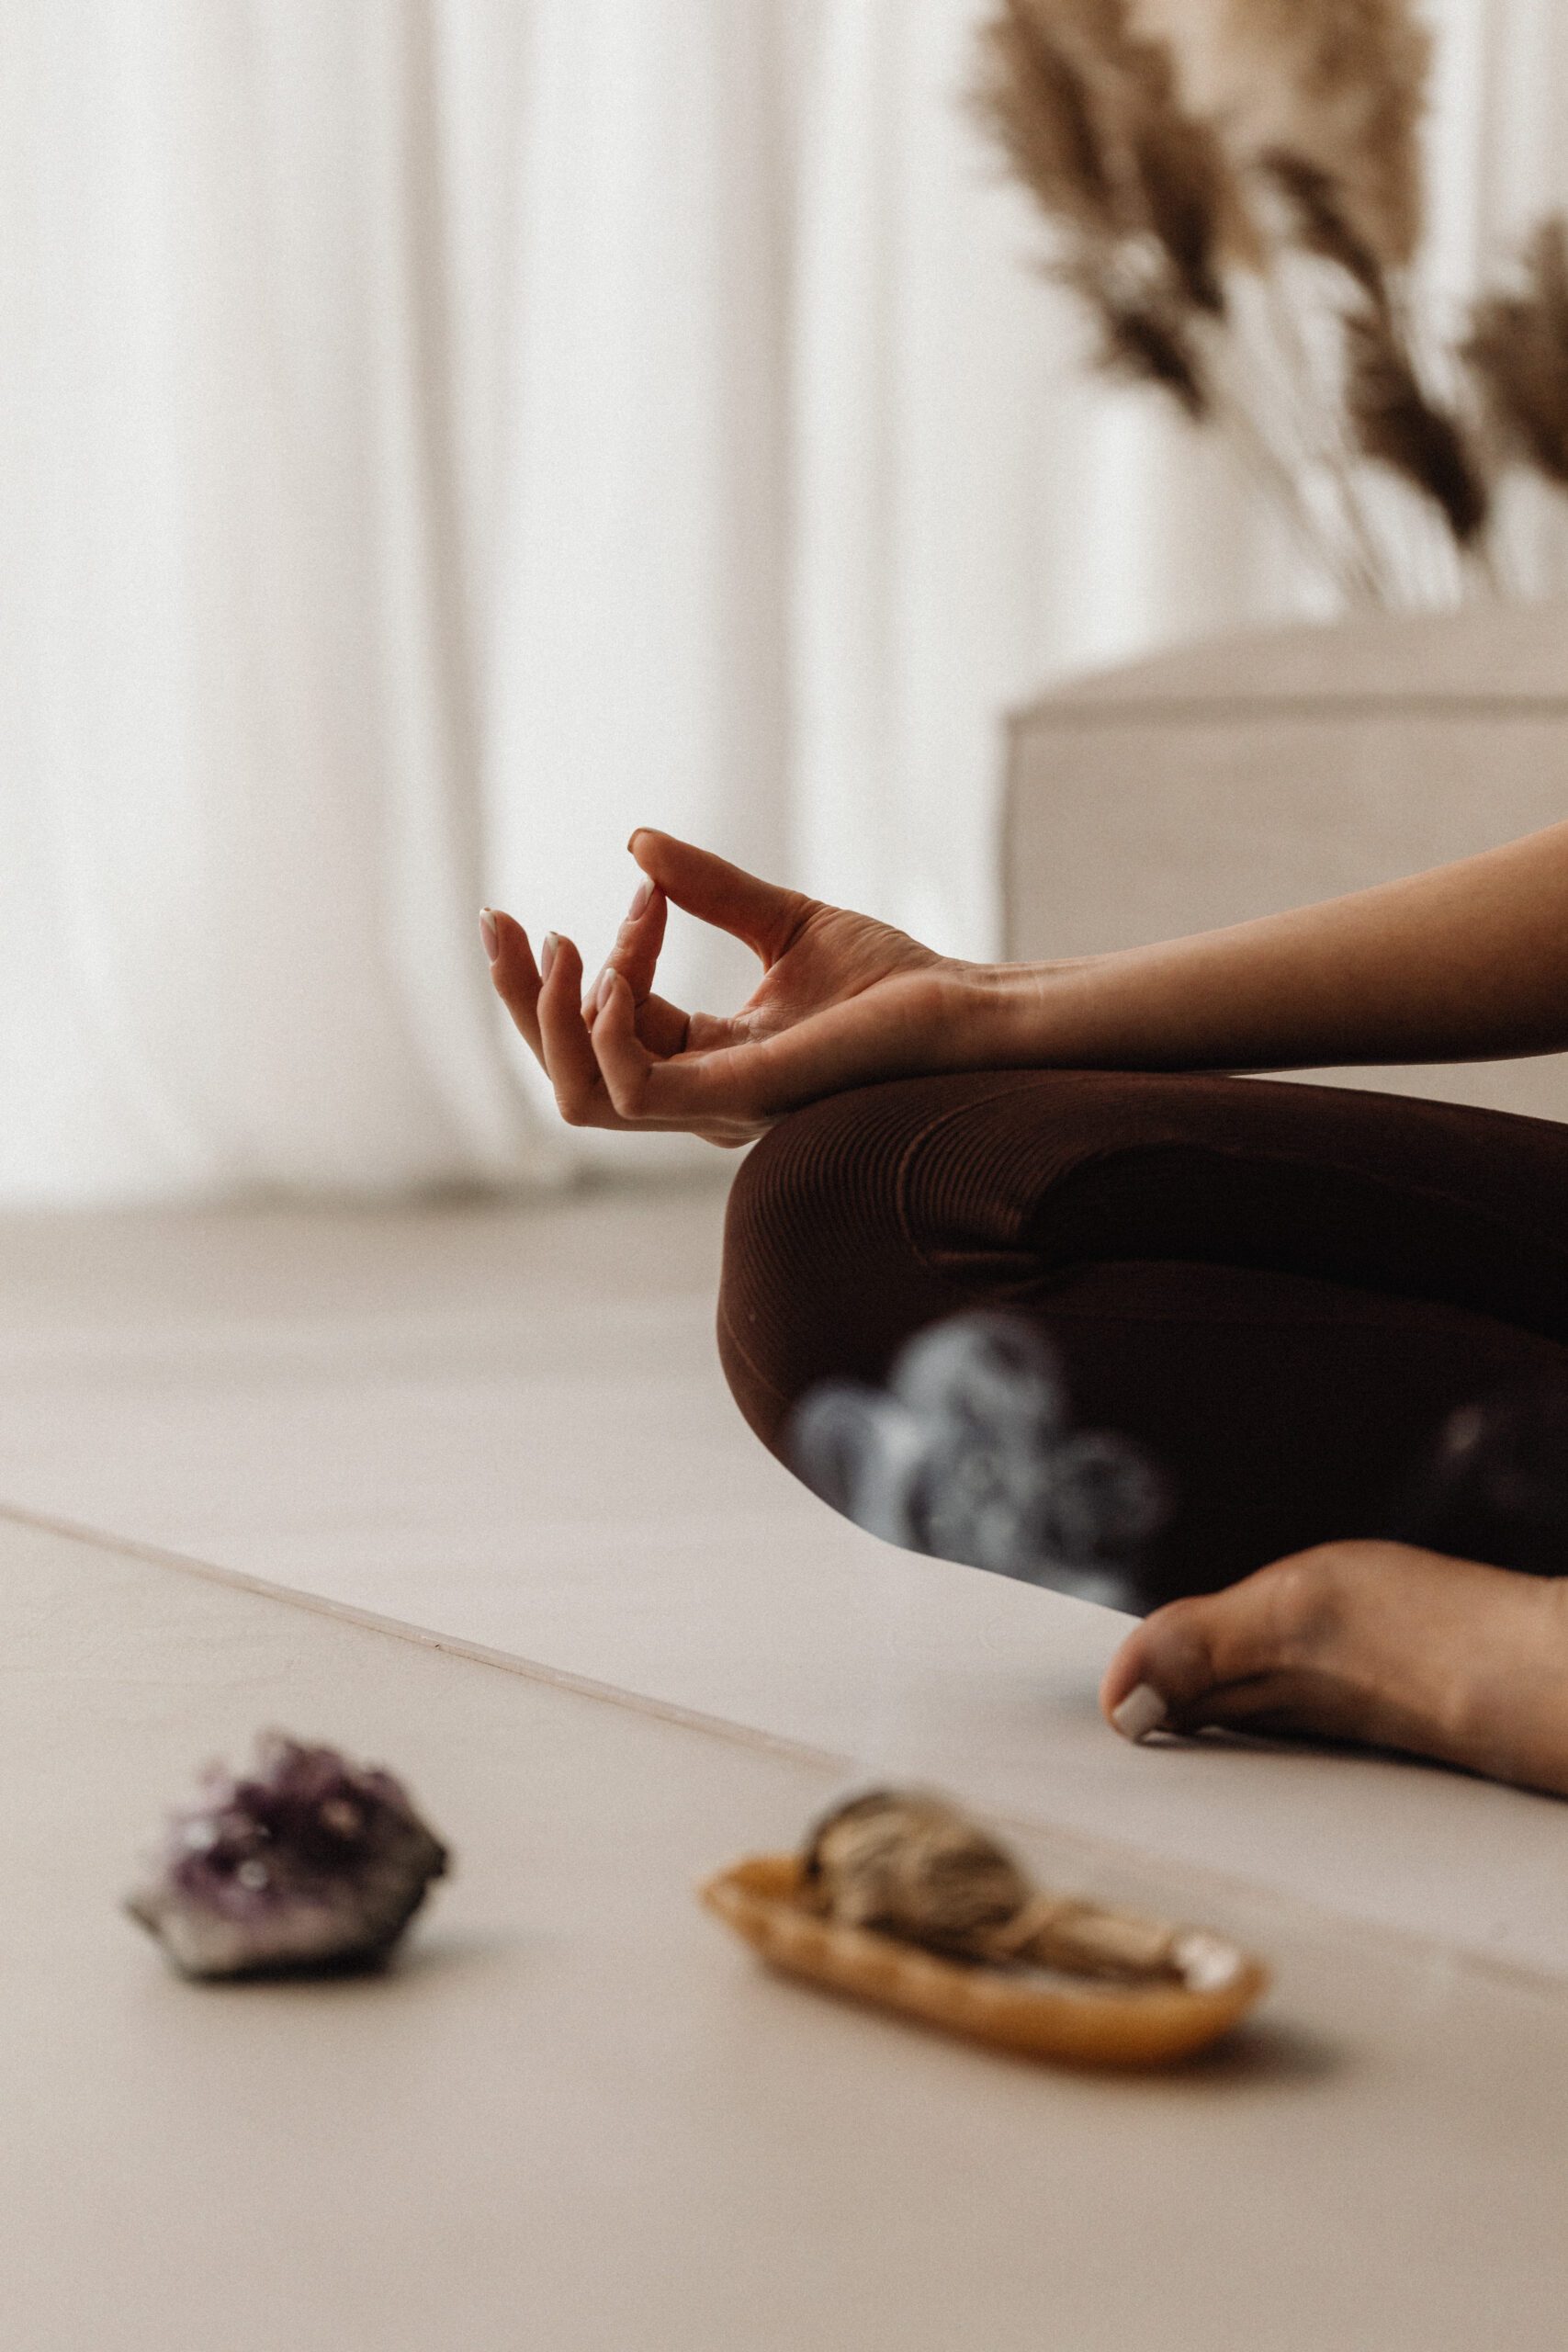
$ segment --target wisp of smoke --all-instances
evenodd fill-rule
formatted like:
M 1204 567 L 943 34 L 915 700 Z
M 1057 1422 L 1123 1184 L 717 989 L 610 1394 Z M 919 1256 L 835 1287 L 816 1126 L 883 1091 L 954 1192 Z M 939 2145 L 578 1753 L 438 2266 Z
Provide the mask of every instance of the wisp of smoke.
M 829 1505 L 888 1543 L 1122 1608 L 1135 1607 L 1132 1565 L 1171 1512 L 1168 1485 L 1148 1455 L 1122 1434 L 1071 1428 L 1058 1363 L 1032 1325 L 1008 1314 L 976 1312 L 942 1320 L 916 1336 L 898 1355 L 885 1389 L 851 1382 L 822 1383 L 801 1401 L 791 1422 L 790 1452 L 799 1476 Z

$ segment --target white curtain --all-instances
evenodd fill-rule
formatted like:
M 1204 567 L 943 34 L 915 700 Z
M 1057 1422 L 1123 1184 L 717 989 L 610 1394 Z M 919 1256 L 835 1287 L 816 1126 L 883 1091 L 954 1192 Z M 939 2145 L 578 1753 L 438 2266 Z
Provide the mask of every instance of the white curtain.
M 601 952 L 634 879 L 622 842 L 646 819 L 977 955 L 994 939 L 994 818 L 1003 713 L 1062 671 L 1232 622 L 1311 607 L 1314 594 L 1209 449 L 1081 372 L 1077 326 L 1030 272 L 1039 237 L 959 107 L 980 0 L 2 0 L 0 7 L 0 1202 L 97 1201 L 554 1181 L 594 1150 L 635 1167 L 682 1148 L 565 1135 L 493 1009 L 474 937 L 481 897 Z M 1441 0 L 1442 71 L 1433 127 L 1436 298 L 1456 300 L 1521 221 L 1567 195 L 1568 15 L 1557 0 Z M 746 963 L 682 925 L 669 953 L 675 993 L 725 1000 Z

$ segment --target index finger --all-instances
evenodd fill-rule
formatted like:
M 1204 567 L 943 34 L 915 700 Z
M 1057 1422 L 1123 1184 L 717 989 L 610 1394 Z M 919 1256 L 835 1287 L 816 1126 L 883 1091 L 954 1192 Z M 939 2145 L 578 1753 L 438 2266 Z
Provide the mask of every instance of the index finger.
M 627 979 L 635 1002 L 641 1005 L 650 995 L 668 922 L 669 902 L 662 889 L 644 878 L 630 913 L 623 922 L 608 962 Z
M 630 910 L 619 926 L 612 950 L 584 995 L 582 1011 L 591 1026 L 597 1011 L 598 995 L 605 972 L 613 968 L 623 974 L 631 988 L 635 1003 L 641 1005 L 650 998 L 668 922 L 669 902 L 663 891 L 643 876 Z

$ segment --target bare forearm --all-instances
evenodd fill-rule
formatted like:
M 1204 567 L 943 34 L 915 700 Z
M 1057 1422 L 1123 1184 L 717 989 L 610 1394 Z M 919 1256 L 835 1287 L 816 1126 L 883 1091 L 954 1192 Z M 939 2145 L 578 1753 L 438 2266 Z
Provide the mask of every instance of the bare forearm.
M 1007 1057 L 1082 1067 L 1258 1069 L 1340 1064 L 1485 1059 L 1568 1049 L 1568 823 L 1488 853 L 1377 888 L 1221 931 L 1074 963 L 1014 968 L 1006 989 Z

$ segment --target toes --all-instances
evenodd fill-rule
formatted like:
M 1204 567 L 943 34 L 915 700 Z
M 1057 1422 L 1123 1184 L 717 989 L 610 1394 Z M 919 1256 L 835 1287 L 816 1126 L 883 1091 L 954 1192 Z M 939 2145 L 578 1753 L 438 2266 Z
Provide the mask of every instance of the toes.
M 1328 1548 L 1270 1565 L 1224 1592 L 1180 1600 L 1156 1612 L 1130 1636 L 1111 1664 L 1101 1691 L 1101 1710 L 1117 1729 L 1136 1741 L 1159 1729 L 1190 1730 L 1209 1723 L 1250 1721 L 1288 1712 L 1306 1660 L 1319 1648 L 1337 1612 L 1338 1577 L 1332 1552 Z
M 1100 1698 L 1106 1714 L 1130 1738 L 1216 1725 L 1328 1737 L 1432 1758 L 1526 1785 L 1568 1794 L 1568 1586 L 1393 1544 L 1368 1541 L 1337 1543 L 1273 1565 L 1224 1593 L 1179 1602 L 1155 1614 L 1124 1643 L 1107 1673 Z

